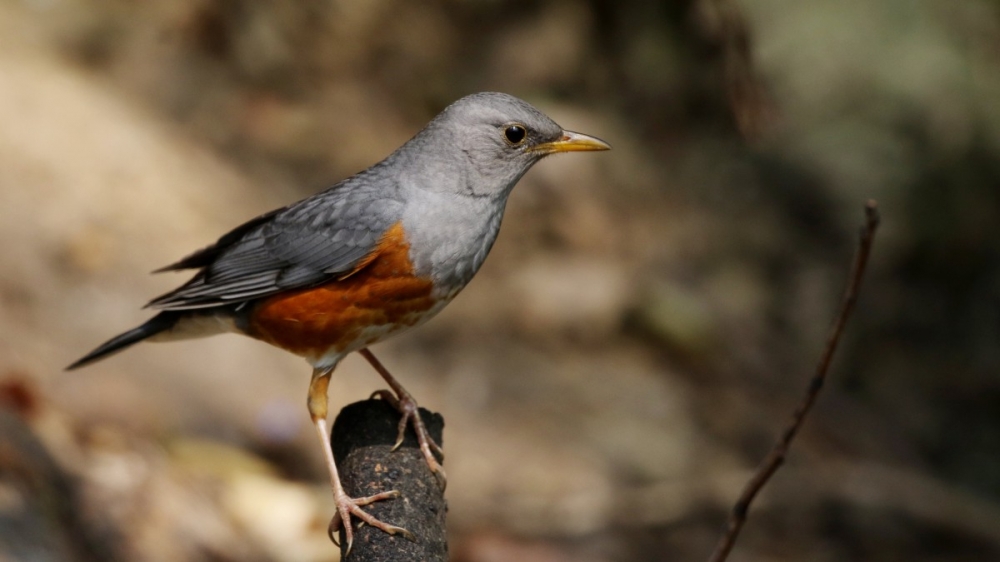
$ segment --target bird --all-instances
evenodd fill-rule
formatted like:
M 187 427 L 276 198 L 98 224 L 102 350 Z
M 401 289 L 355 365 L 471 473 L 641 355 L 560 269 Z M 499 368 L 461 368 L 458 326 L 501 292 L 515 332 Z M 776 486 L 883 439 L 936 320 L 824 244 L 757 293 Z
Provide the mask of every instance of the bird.
M 220 237 L 216 242 L 154 272 L 197 270 L 189 281 L 145 305 L 158 312 L 146 322 L 107 341 L 66 368 L 73 371 L 143 341 L 173 341 L 225 333 L 239 333 L 303 357 L 313 368 L 307 396 L 308 413 L 323 448 L 336 508 L 329 527 L 330 536 L 343 525 L 348 553 L 353 540 L 351 517 L 388 533 L 414 539 L 408 530 L 380 521 L 361 507 L 400 496 L 395 490 L 352 499 L 342 487 L 328 436 L 328 384 L 336 366 L 348 353 L 359 352 L 392 389 L 374 393 L 389 401 L 401 414 L 397 447 L 411 424 L 424 459 L 443 490 L 447 482 L 441 448 L 431 439 L 418 413 L 417 403 L 372 353 L 369 346 L 427 321 L 453 300 L 479 270 L 497 237 L 510 192 L 528 170 L 546 156 L 565 152 L 610 150 L 609 144 L 595 137 L 566 130 L 529 103 L 505 93 L 483 92 L 464 96 L 445 108 L 412 138 L 380 162 L 309 197 L 251 219 Z

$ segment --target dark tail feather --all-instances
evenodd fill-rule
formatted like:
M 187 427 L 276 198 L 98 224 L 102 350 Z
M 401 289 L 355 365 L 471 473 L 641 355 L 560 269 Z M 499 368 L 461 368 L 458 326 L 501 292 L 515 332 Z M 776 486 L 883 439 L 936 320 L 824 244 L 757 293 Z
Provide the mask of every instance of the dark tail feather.
M 132 345 L 173 327 L 181 316 L 178 312 L 166 311 L 158 314 L 145 323 L 133 329 L 119 335 L 106 342 L 66 368 L 66 370 L 73 370 L 97 361 Z

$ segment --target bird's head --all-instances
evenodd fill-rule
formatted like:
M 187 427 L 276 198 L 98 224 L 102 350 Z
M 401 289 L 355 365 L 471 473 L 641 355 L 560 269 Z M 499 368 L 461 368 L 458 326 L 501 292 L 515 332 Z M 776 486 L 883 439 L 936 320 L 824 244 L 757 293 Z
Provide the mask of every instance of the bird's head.
M 459 171 L 464 181 L 453 187 L 478 196 L 497 196 L 506 195 L 523 174 L 535 163 L 547 155 L 561 152 L 609 150 L 610 146 L 600 139 L 579 133 L 565 130 L 550 118 L 528 103 L 508 94 L 486 92 L 466 96 L 453 103 L 434 119 L 413 141 L 421 147 L 421 152 L 435 154 L 448 173 Z

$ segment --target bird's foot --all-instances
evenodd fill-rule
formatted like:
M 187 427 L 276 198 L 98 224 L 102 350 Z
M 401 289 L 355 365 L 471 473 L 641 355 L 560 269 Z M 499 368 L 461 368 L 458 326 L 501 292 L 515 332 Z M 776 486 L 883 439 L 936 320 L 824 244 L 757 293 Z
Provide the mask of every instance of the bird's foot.
M 382 522 L 370 514 L 361 509 L 361 507 L 379 501 L 397 498 L 401 495 L 398 491 L 393 490 L 361 498 L 352 498 L 342 492 L 334 494 L 337 512 L 331 520 L 328 529 L 329 538 L 339 546 L 335 535 L 343 525 L 347 545 L 344 558 L 350 553 L 353 543 L 353 529 L 349 523 L 352 515 L 360 520 L 360 524 L 366 524 L 372 527 L 377 528 L 391 535 L 398 534 L 411 541 L 416 541 L 416 537 L 408 530 Z
M 393 451 L 399 448 L 403 442 L 407 426 L 411 422 L 418 441 L 419 446 L 428 466 L 443 491 L 446 487 L 447 481 L 446 474 L 436 455 L 440 456 L 442 463 L 444 459 L 444 453 L 442 449 L 431 437 L 419 413 L 419 406 L 410 394 L 404 391 L 399 393 L 399 397 L 389 390 L 383 389 L 373 393 L 371 398 L 378 397 L 388 402 L 402 415 L 399 422 L 397 439 L 393 447 Z

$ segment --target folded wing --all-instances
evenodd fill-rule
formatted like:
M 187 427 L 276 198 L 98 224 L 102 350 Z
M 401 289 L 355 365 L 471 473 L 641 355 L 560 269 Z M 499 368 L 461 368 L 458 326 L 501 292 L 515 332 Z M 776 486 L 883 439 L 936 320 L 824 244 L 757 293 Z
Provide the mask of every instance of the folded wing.
M 398 200 L 375 195 L 378 190 L 364 189 L 370 186 L 342 184 L 288 207 L 257 217 L 223 236 L 214 244 L 160 270 L 165 271 L 196 268 L 201 269 L 190 281 L 177 289 L 153 300 L 146 306 L 164 310 L 184 310 L 229 305 L 272 295 L 279 292 L 326 283 L 351 272 L 376 249 L 382 236 L 401 217 L 402 205 Z

